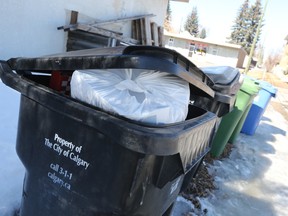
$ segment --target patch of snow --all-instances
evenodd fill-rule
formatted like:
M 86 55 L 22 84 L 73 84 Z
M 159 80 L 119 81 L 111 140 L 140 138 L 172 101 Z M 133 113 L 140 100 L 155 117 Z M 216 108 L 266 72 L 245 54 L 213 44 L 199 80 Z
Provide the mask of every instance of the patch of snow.
M 0 215 L 3 216 L 13 216 L 15 209 L 18 209 L 20 205 L 22 194 L 22 189 L 24 174 L 24 168 L 17 155 L 15 149 L 17 129 L 19 108 L 19 104 L 20 94 L 4 85 L 0 79 L 0 112 L 1 110 L 0 119 L 0 156 L 1 160 L 0 173 Z

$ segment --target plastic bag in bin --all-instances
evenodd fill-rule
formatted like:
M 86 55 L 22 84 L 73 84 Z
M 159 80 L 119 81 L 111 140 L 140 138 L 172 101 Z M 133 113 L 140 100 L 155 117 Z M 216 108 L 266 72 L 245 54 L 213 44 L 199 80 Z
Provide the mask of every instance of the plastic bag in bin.
M 120 115 L 130 119 L 146 123 L 158 124 L 166 124 L 179 122 L 185 120 L 188 112 L 190 93 L 188 82 L 178 77 L 165 72 L 139 69 L 118 69 L 96 70 L 78 70 L 73 73 L 71 81 L 71 96 L 75 98 L 100 108 L 106 111 Z

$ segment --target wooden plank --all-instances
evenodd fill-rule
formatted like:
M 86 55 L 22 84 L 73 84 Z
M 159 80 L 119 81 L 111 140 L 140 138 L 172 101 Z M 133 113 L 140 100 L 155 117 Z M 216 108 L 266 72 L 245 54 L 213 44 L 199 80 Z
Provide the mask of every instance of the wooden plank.
M 94 34 L 83 31 L 76 30 L 74 31 L 69 31 L 68 34 L 67 44 L 66 45 L 67 51 L 83 49 L 87 49 L 99 47 L 106 47 L 108 42 L 108 38 L 104 36 Z
M 78 21 L 78 13 L 77 11 L 73 11 L 72 9 L 70 17 L 70 24 L 68 25 L 57 27 L 58 30 L 62 30 L 63 29 L 65 31 L 69 31 L 71 29 L 75 28 L 75 26 Z
M 113 38 L 109 38 L 108 41 L 108 42 L 107 46 L 110 47 L 115 47 L 117 44 L 117 40 Z
M 136 22 L 136 38 L 138 41 L 142 41 L 141 28 L 141 20 L 139 19 L 134 21 Z
M 101 25 L 111 24 L 112 23 L 123 22 L 135 20 L 146 18 L 152 17 L 156 16 L 153 14 L 145 14 L 147 15 L 142 15 L 130 17 L 115 19 L 113 19 L 105 21 L 98 21 L 97 23 L 97 21 L 89 23 L 88 25 L 92 25 L 94 27 Z
M 70 24 L 76 24 L 78 21 L 78 12 L 76 11 L 71 10 L 73 11 L 71 11 Z
M 116 34 L 117 34 L 120 36 L 124 34 L 121 32 L 116 31 L 105 28 L 99 27 L 94 27 L 98 29 L 99 29 L 110 32 Z M 85 25 L 85 24 L 84 23 L 84 25 Z
M 163 38 L 164 28 L 161 26 L 159 26 L 158 29 L 158 37 L 159 45 L 160 47 L 164 46 L 163 42 Z
M 142 40 L 141 33 L 141 26 L 140 19 L 136 20 L 133 20 L 132 23 L 132 38 L 136 39 L 136 40 L 140 41 Z
M 140 28 L 141 34 L 140 32 L 141 37 L 142 45 L 146 45 L 146 41 L 145 38 L 146 40 L 146 36 L 145 32 L 146 34 L 145 29 L 145 19 L 143 18 L 141 19 L 140 20 Z
M 137 31 L 136 24 L 137 26 L 136 21 L 137 20 L 133 20 L 132 23 L 132 33 L 131 34 L 132 38 L 137 40 Z
M 103 25 L 105 25 L 113 23 L 131 21 L 137 20 L 145 18 L 147 18 L 155 16 L 154 14 L 145 14 L 147 15 L 142 15 L 129 17 L 116 19 L 113 19 L 105 21 L 95 21 L 85 24 L 90 26 L 95 27 Z M 71 11 L 70 23 L 69 25 L 61 26 L 57 28 L 58 30 L 63 29 L 65 30 L 63 31 L 67 31 L 71 29 L 71 30 L 75 30 L 77 28 L 78 16 L 78 12 L 76 11 Z
M 152 45 L 151 30 L 151 28 L 150 19 L 146 17 L 144 18 L 145 30 L 145 37 L 146 45 Z
M 139 41 L 136 40 L 131 38 L 121 36 L 121 35 L 113 33 L 113 32 L 102 29 L 96 28 L 98 27 L 94 27 L 87 25 L 78 23 L 77 25 L 77 29 L 80 30 L 92 33 L 103 35 L 107 37 L 110 37 L 124 42 L 128 44 L 139 44 Z
M 151 25 L 151 29 L 152 35 L 153 45 L 155 46 L 159 46 L 158 30 L 158 27 L 156 23 L 154 22 L 152 22 Z

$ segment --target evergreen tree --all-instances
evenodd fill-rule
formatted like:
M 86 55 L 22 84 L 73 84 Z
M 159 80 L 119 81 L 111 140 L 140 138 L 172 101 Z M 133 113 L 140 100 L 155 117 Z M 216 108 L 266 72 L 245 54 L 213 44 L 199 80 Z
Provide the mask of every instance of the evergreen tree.
M 188 16 L 184 26 L 184 29 L 189 32 L 192 36 L 197 37 L 199 33 L 198 15 L 197 7 L 193 7 L 192 11 L 191 12 Z
M 249 4 L 249 0 L 245 0 L 243 4 L 241 6 L 237 17 L 235 21 L 235 23 L 232 27 L 232 31 L 230 37 L 230 43 L 241 45 L 244 48 L 249 55 L 254 38 L 256 35 L 257 28 L 260 23 L 259 22 L 263 11 L 261 3 L 261 0 L 256 0 L 255 4 L 250 7 Z M 260 36 L 258 35 L 257 41 L 258 41 Z
M 166 16 L 164 22 L 164 28 L 168 31 L 172 31 L 171 20 L 172 22 L 172 11 L 170 5 L 170 0 L 169 0 L 167 5 L 166 12 Z
M 206 29 L 204 28 L 202 28 L 199 35 L 199 38 L 204 39 L 206 38 Z
M 245 35 L 247 34 L 246 30 L 248 27 L 249 8 L 249 0 L 245 0 L 240 9 L 236 18 L 235 23 L 232 27 L 232 32 L 230 36 L 230 43 L 241 45 L 243 48 L 245 45 L 246 41 L 245 41 L 247 36 Z
M 255 38 L 258 25 L 261 25 L 261 27 L 263 26 L 262 23 L 259 23 L 260 21 L 261 16 L 263 12 L 263 9 L 261 4 L 261 0 L 256 0 L 255 4 L 251 6 L 251 7 L 249 11 L 249 18 L 248 22 L 249 24 L 247 29 L 246 38 L 246 42 L 245 47 L 244 47 L 248 54 L 250 51 L 254 38 Z M 259 34 L 256 40 L 258 43 L 260 36 L 260 34 Z M 261 34 L 261 30 L 260 28 L 260 32 Z

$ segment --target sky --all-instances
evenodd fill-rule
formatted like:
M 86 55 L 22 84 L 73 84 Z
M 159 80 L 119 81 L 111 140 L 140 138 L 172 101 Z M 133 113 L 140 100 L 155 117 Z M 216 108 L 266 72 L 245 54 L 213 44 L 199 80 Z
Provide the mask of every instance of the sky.
M 226 37 L 230 36 L 232 26 L 238 14 L 238 11 L 245 0 L 221 0 L 217 1 L 213 0 L 190 0 L 189 3 L 170 1 L 170 4 L 172 12 L 172 19 L 173 25 L 179 32 L 179 26 L 183 25 L 185 22 L 189 13 L 191 13 L 193 7 L 196 6 L 198 13 L 198 20 L 200 25 L 206 28 L 207 33 L 207 37 L 220 42 L 225 42 Z M 264 24 L 259 42 L 264 45 L 266 55 L 281 52 L 285 43 L 284 39 L 288 34 L 288 23 L 287 25 L 288 15 L 287 11 L 288 7 L 288 1 L 278 0 L 268 0 L 268 2 L 264 18 Z M 250 0 L 250 5 L 254 4 L 255 0 Z M 266 0 L 262 0 L 262 6 L 264 7 Z

